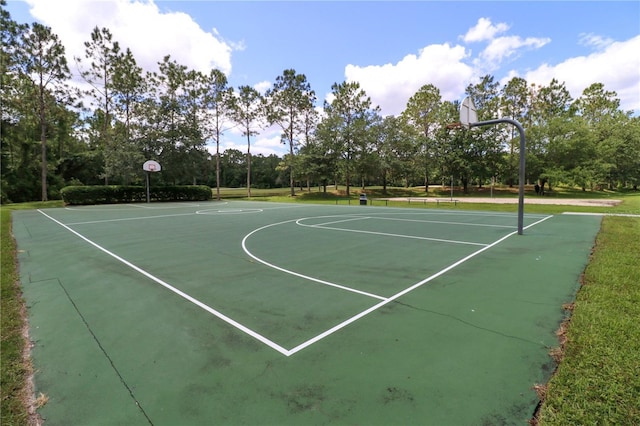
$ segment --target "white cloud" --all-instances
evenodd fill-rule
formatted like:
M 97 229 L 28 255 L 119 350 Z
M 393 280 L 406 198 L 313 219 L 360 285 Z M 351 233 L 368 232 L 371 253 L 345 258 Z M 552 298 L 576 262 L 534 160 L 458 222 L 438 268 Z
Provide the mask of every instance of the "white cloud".
M 536 38 L 530 37 L 524 39 L 518 36 L 507 36 L 494 39 L 488 45 L 480 54 L 476 62 L 478 66 L 488 71 L 496 69 L 505 59 L 519 56 L 519 52 L 524 48 L 528 48 L 537 49 L 542 47 L 552 41 L 548 38 Z
M 432 84 L 440 90 L 443 100 L 459 100 L 468 84 L 479 76 L 497 71 L 505 60 L 517 58 L 524 49 L 539 49 L 550 42 L 550 38 L 541 38 L 513 36 L 496 36 L 507 31 L 510 27 L 504 23 L 493 24 L 489 18 L 480 18 L 475 26 L 461 37 L 466 43 L 477 42 L 488 42 L 487 47 L 471 60 L 471 51 L 460 45 L 436 44 L 427 46 L 420 51 L 418 55 L 407 55 L 396 64 L 372 65 L 364 67 L 348 65 L 345 70 L 346 81 L 357 81 L 370 97 L 374 103 L 380 106 L 384 115 L 392 114 L 397 116 L 406 106 L 406 102 L 425 84 Z
M 280 156 L 289 151 L 281 142 L 280 133 L 266 133 L 251 137 L 251 151 L 252 155 L 256 155 L 260 154 L 267 156 L 274 154 Z M 247 152 L 246 136 L 242 137 L 235 137 L 231 139 L 224 138 L 220 145 L 220 151 L 221 153 L 228 149 L 235 149 L 243 153 Z M 210 148 L 210 152 L 215 153 L 215 146 Z
M 72 57 L 84 58 L 84 42 L 89 41 L 93 27 L 108 28 L 113 36 L 113 40 L 119 42 L 122 49 L 130 48 L 139 66 L 146 70 L 156 70 L 158 62 L 162 61 L 164 56 L 169 55 L 179 63 L 189 68 L 206 72 L 216 67 L 228 75 L 231 71 L 231 55 L 233 47 L 222 39 L 214 28 L 211 32 L 204 31 L 189 15 L 179 12 L 165 12 L 160 10 L 153 0 L 67 0 L 63 2 L 47 0 L 27 0 L 31 15 L 40 22 L 51 27 L 65 45 L 70 62 L 73 63 Z
M 614 41 L 613 39 L 590 33 L 586 34 L 587 33 L 582 33 L 579 40 L 580 44 L 586 46 L 593 47 L 600 50 L 604 49 L 613 43 Z
M 270 87 L 271 89 L 271 82 L 267 81 L 263 81 L 258 83 L 253 86 L 255 90 L 257 90 L 259 93 L 264 94 Z
M 363 90 L 370 96 L 374 105 L 380 106 L 383 115 L 397 115 L 405 109 L 408 99 L 412 96 L 425 84 L 431 84 L 438 87 L 444 100 L 457 100 L 474 74 L 473 69 L 463 61 L 469 56 L 464 47 L 457 45 L 441 44 L 443 45 L 431 45 L 424 48 L 416 55 L 411 54 L 406 56 L 396 64 L 374 65 L 364 67 L 348 64 L 345 70 L 345 80 L 358 82 Z
M 603 83 L 606 90 L 615 91 L 620 99 L 622 110 L 634 110 L 636 114 L 640 113 L 640 54 L 640 35 L 626 41 L 610 43 L 605 49 L 586 56 L 573 57 L 555 65 L 544 64 L 536 69 L 526 73 L 524 77 L 528 82 L 546 86 L 555 78 L 566 85 L 573 98 L 578 98 L 584 89 L 594 83 Z
M 496 34 L 502 33 L 508 30 L 509 26 L 503 22 L 496 25 L 492 24 L 490 19 L 484 17 L 479 19 L 475 27 L 471 28 L 462 38 L 465 42 L 469 43 L 495 39 Z

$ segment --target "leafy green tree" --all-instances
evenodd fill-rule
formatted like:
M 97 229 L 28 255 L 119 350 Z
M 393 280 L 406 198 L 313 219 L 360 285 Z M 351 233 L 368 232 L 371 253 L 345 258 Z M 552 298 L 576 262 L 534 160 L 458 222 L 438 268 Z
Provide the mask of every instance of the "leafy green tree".
M 183 179 L 190 178 L 192 184 L 196 184 L 204 179 L 208 175 L 209 157 L 206 145 L 205 128 L 209 121 L 206 115 L 208 103 L 207 100 L 208 84 L 208 77 L 202 73 L 194 70 L 189 70 L 186 74 L 182 89 L 184 100 L 184 112 L 185 118 L 183 122 L 183 130 L 185 137 L 181 147 L 185 153 L 183 154 L 185 165 L 185 175 Z
M 128 184 L 140 174 L 140 168 L 145 159 L 142 147 L 143 142 L 141 127 L 145 120 L 143 116 L 144 110 L 141 106 L 146 92 L 145 81 L 142 69 L 137 64 L 131 51 L 127 48 L 125 53 L 121 53 L 116 57 L 112 82 L 113 106 L 113 115 L 116 120 L 114 124 L 113 135 L 113 143 L 114 149 L 109 152 L 109 161 L 106 166 L 107 170 L 106 174 L 110 176 L 119 176 L 123 184 Z
M 100 28 L 96 26 L 91 33 L 91 40 L 84 43 L 85 47 L 85 58 L 90 64 L 84 65 L 82 58 L 76 57 L 75 59 L 81 69 L 80 73 L 83 78 L 91 87 L 87 92 L 93 99 L 93 106 L 94 114 L 102 110 L 103 117 L 99 120 L 102 126 L 99 130 L 99 140 L 105 161 L 103 175 L 106 184 L 108 184 L 117 160 L 113 158 L 113 154 L 117 152 L 118 147 L 114 144 L 112 136 L 113 124 L 113 93 L 114 77 L 116 73 L 116 66 L 121 52 L 119 43 L 113 40 L 113 36 L 108 28 Z
M 24 175 L 18 171 L 24 167 L 28 167 L 31 161 L 28 155 L 26 163 L 22 161 L 24 156 L 21 154 L 26 150 L 30 154 L 30 143 L 25 142 L 24 133 L 24 126 L 21 119 L 25 116 L 24 109 L 21 102 L 24 98 L 21 93 L 22 82 L 17 69 L 19 62 L 18 52 L 20 35 L 26 30 L 26 26 L 18 23 L 12 19 L 10 13 L 5 9 L 6 1 L 0 0 L 0 106 L 1 110 L 0 121 L 0 132 L 1 152 L 0 177 L 1 192 L 0 201 L 5 202 L 14 200 L 15 191 L 18 175 Z
M 594 171 L 598 186 L 607 185 L 611 190 L 618 186 L 623 187 L 630 183 L 637 182 L 637 177 L 640 172 L 637 166 L 638 162 L 637 135 L 633 132 L 635 120 L 631 118 L 631 113 L 620 111 L 620 101 L 614 91 L 605 91 L 603 83 L 594 83 L 585 89 L 582 94 L 572 105 L 579 117 L 587 123 L 595 148 L 590 164 Z
M 208 83 L 206 78 L 201 73 L 191 70 L 173 60 L 169 56 L 165 56 L 159 64 L 159 74 L 155 75 L 156 85 L 156 105 L 154 122 L 156 126 L 155 132 L 157 143 L 155 147 L 155 154 L 164 166 L 162 178 L 172 184 L 197 183 L 198 179 L 206 179 L 208 160 L 204 127 L 207 120 L 203 111 L 206 110 Z
M 342 118 L 336 114 L 335 115 L 323 117 L 316 128 L 315 136 L 304 148 L 303 154 L 305 155 L 305 168 L 312 177 L 317 178 L 323 187 L 323 193 L 326 194 L 326 190 L 329 180 L 337 182 L 338 166 L 342 153 L 342 149 L 340 137 L 341 123 Z
M 559 127 L 553 126 L 551 122 L 560 118 L 570 116 L 575 112 L 571 107 L 572 99 L 569 92 L 564 84 L 553 78 L 548 86 L 534 86 L 530 88 L 531 106 L 529 113 L 529 119 L 530 127 L 528 131 L 526 164 L 528 170 L 527 175 L 540 182 L 543 193 L 546 182 L 550 185 L 553 178 L 558 176 L 557 171 L 548 165 L 546 160 L 550 140 L 556 136 L 554 133 Z
M 38 125 L 40 132 L 41 156 L 41 201 L 48 201 L 47 180 L 47 136 L 52 112 L 49 106 L 64 102 L 69 93 L 65 84 L 70 75 L 65 56 L 65 48 L 50 28 L 34 22 L 30 29 L 22 33 L 20 47 L 19 72 L 24 79 L 31 87 L 31 93 L 35 95 Z
M 359 175 L 361 183 L 361 187 L 364 191 L 366 185 L 373 181 L 379 173 L 380 167 L 380 158 L 377 151 L 379 143 L 379 127 L 382 120 L 379 108 L 377 107 L 368 111 L 363 121 L 358 123 L 358 127 L 362 126 L 364 128 L 358 131 L 363 137 L 356 139 L 354 161 L 355 169 Z
M 247 195 L 251 198 L 251 136 L 257 135 L 259 130 L 262 126 L 261 119 L 262 121 L 264 111 L 262 107 L 264 104 L 264 99 L 257 90 L 249 86 L 240 86 L 238 89 L 238 94 L 232 114 L 235 120 L 242 130 L 242 135 L 247 137 Z
M 277 155 L 273 154 L 266 156 L 259 154 L 252 157 L 252 185 L 258 188 L 273 188 L 282 186 L 282 183 L 286 180 L 286 176 L 282 176 L 277 170 L 278 165 L 281 160 Z
M 246 168 L 245 160 L 245 156 L 241 151 L 234 149 L 227 149 L 222 153 L 221 160 L 221 178 L 222 186 L 229 187 L 239 187 L 245 184 L 245 180 L 246 176 L 245 172 Z
M 428 84 L 421 87 L 409 100 L 406 107 L 401 116 L 405 123 L 410 126 L 416 132 L 418 145 L 417 150 L 419 154 L 419 161 L 422 167 L 417 168 L 422 170 L 425 192 L 428 192 L 430 169 L 437 160 L 434 155 L 434 135 L 439 126 L 437 118 L 438 111 L 441 105 L 441 95 L 439 89 L 431 84 Z
M 581 96 L 574 102 L 573 107 L 577 109 L 577 113 L 585 119 L 590 125 L 594 126 L 603 121 L 620 113 L 620 102 L 615 91 L 605 91 L 603 83 L 594 83 L 583 90 Z
M 625 121 L 614 127 L 614 131 L 611 137 L 614 150 L 613 160 L 616 165 L 617 179 L 622 187 L 630 186 L 637 191 L 640 184 L 640 117 L 628 117 Z
M 499 124 L 500 125 L 483 127 L 468 133 L 467 146 L 464 151 L 470 165 L 470 176 L 461 176 L 465 193 L 470 179 L 476 178 L 479 187 L 501 168 L 502 152 L 502 147 L 512 144 L 515 136 L 513 126 L 509 125 Z M 500 117 L 500 108 L 499 85 L 492 77 L 488 75 L 483 77 L 479 83 L 467 87 L 467 94 L 472 97 L 478 111 L 478 119 L 482 121 L 494 119 Z
M 566 116 L 555 118 L 548 123 L 548 131 L 549 139 L 546 169 L 548 174 L 553 174 L 560 180 L 580 186 L 584 191 L 594 177 L 593 161 L 596 151 L 595 138 L 584 118 Z
M 235 98 L 233 94 L 233 88 L 229 87 L 226 75 L 220 70 L 214 69 L 209 72 L 207 83 L 207 89 L 205 95 L 206 110 L 208 119 L 205 128 L 207 138 L 215 140 L 216 150 L 215 158 L 216 162 L 216 176 L 215 180 L 216 192 L 216 199 L 220 201 L 220 139 L 227 127 L 226 127 L 231 120 L 226 120 L 231 116 L 233 111 Z
M 413 167 L 412 168 L 413 161 L 418 152 L 420 144 L 416 142 L 415 129 L 408 126 L 402 118 L 394 116 L 387 116 L 377 125 L 378 137 L 377 153 L 380 163 L 380 172 L 382 180 L 383 189 L 383 193 L 387 193 L 387 186 L 390 180 L 396 185 L 401 184 L 408 188 Z
M 269 125 L 275 124 L 283 130 L 282 139 L 289 147 L 289 154 L 291 163 L 289 167 L 290 173 L 290 184 L 291 196 L 295 195 L 293 166 L 292 161 L 295 155 L 295 151 L 300 142 L 300 136 L 306 134 L 308 111 L 313 109 L 316 98 L 315 93 L 311 88 L 304 74 L 298 74 L 292 69 L 286 69 L 281 76 L 277 77 L 273 87 L 266 92 L 266 114 Z
M 518 77 L 514 77 L 501 89 L 501 103 L 500 108 L 503 118 L 509 118 L 520 122 L 523 126 L 527 125 L 527 117 L 530 103 L 529 90 L 528 85 L 525 79 Z M 518 175 L 519 161 L 519 134 L 514 126 L 510 126 L 511 132 L 508 145 L 508 161 L 505 168 L 506 181 L 511 188 L 517 179 Z
M 351 179 L 353 172 L 357 170 L 359 161 L 365 160 L 369 144 L 373 143 L 368 132 L 369 125 L 373 120 L 373 116 L 378 112 L 372 108 L 371 100 L 357 82 L 344 82 L 340 84 L 335 83 L 331 86 L 333 99 L 324 103 L 325 118 L 322 120 L 326 123 L 324 133 L 335 135 L 335 140 L 341 156 L 341 165 L 345 180 L 347 197 L 350 193 Z
M 0 0 L 0 90 L 2 114 L 0 118 L 2 121 L 2 126 L 0 130 L 4 130 L 8 126 L 16 122 L 20 114 L 19 102 L 20 98 L 19 94 L 20 78 L 19 68 L 22 55 L 20 55 L 20 40 L 24 32 L 28 29 L 28 25 L 19 24 L 11 18 L 10 14 L 5 8 L 6 4 L 6 0 Z

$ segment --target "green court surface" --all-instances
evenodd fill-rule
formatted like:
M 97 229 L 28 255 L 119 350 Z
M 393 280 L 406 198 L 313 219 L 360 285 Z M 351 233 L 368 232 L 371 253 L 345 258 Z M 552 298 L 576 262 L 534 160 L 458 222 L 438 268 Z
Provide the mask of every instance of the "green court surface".
M 36 391 L 50 398 L 40 412 L 47 425 L 147 425 L 322 425 L 436 425 L 527 424 L 539 402 L 532 386 L 546 382 L 554 367 L 548 351 L 559 344 L 555 332 L 564 317 L 563 303 L 572 302 L 601 221 L 600 216 L 524 215 L 524 235 L 516 235 L 516 214 L 432 209 L 398 209 L 386 207 L 309 205 L 237 201 L 221 202 L 90 206 L 13 212 L 13 230 L 18 244 L 21 280 L 28 308 Z

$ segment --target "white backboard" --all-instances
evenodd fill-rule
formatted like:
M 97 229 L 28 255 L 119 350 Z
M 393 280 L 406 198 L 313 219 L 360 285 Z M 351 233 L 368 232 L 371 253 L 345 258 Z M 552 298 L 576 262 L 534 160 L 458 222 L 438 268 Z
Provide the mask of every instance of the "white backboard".
M 157 172 L 161 171 L 161 167 L 159 163 L 153 160 L 147 160 L 143 165 L 143 170 L 149 172 Z
M 471 98 L 467 96 L 463 101 L 460 108 L 460 123 L 465 127 L 469 128 L 471 123 L 475 123 L 478 121 L 477 116 L 476 108 Z

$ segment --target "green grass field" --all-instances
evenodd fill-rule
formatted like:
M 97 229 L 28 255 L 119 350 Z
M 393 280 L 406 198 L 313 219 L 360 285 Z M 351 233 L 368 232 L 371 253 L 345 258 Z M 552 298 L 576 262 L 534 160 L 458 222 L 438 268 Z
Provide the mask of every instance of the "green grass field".
M 608 216 L 604 218 L 591 261 L 585 271 L 584 284 L 572 309 L 571 319 L 563 332 L 563 354 L 557 355 L 562 361 L 556 373 L 548 385 L 539 386 L 545 397 L 539 416 L 539 424 L 635 424 L 640 415 L 637 403 L 640 398 L 640 362 L 637 356 L 640 351 L 640 328 L 636 319 L 640 317 L 640 271 L 637 266 L 637 254 L 640 250 L 640 218 Z M 11 234 L 11 210 L 61 206 L 61 202 L 3 206 L 1 210 L 2 228 L 2 349 L 1 423 L 9 425 L 29 425 L 29 418 L 25 404 L 26 381 L 31 369 L 29 361 L 23 359 L 25 343 L 22 332 L 24 325 L 24 306 L 19 288 L 16 284 L 15 246 Z M 569 198 L 619 198 L 624 200 L 622 205 L 610 208 L 571 207 L 570 211 L 631 214 L 640 214 L 640 195 L 636 192 L 587 192 L 556 189 L 553 196 Z M 344 193 L 340 192 L 325 195 L 315 190 L 298 192 L 298 196 L 292 199 L 286 187 L 282 192 L 252 190 L 253 198 L 258 200 L 260 195 L 271 201 L 336 203 L 336 199 L 344 198 Z M 504 211 L 515 211 L 516 205 L 469 204 L 465 203 L 455 207 L 461 209 Z M 565 206 L 526 205 L 526 213 L 559 213 L 569 209 Z M 388 196 L 420 196 L 419 190 L 393 189 Z M 223 196 L 243 198 L 242 190 L 228 190 Z M 371 197 L 384 196 L 378 188 L 366 188 Z M 358 188 L 352 192 L 352 199 L 357 199 Z M 502 196 L 508 196 L 510 189 L 504 189 Z M 434 196 L 448 196 L 448 191 L 440 195 L 434 192 Z

